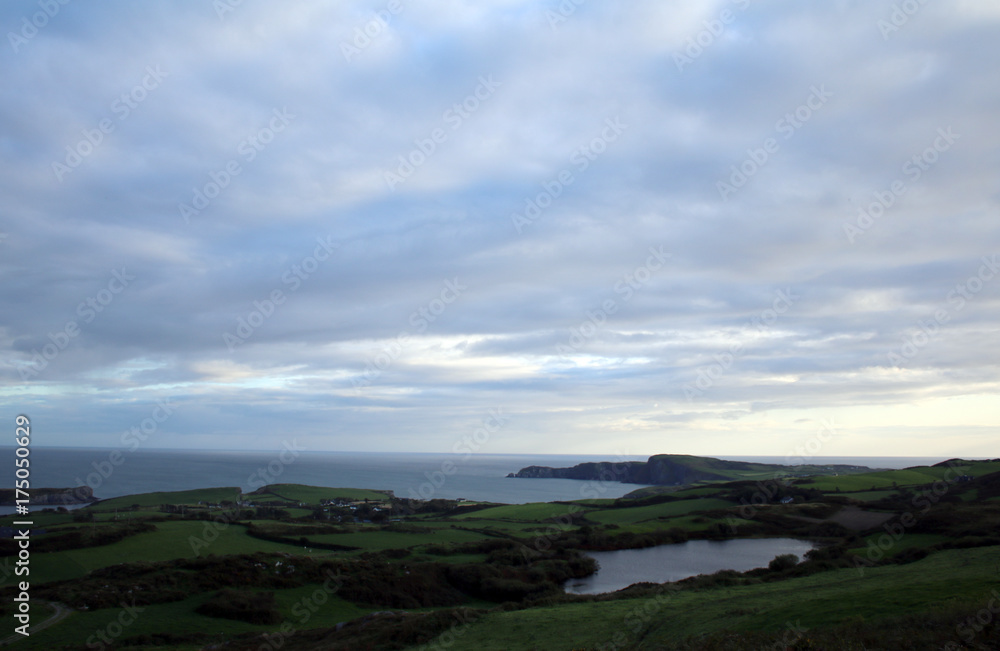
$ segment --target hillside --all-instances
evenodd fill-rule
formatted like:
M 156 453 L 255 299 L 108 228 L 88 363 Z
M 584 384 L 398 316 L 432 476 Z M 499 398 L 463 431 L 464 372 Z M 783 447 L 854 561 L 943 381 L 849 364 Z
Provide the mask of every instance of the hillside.
M 30 564 L 31 636 L 16 643 L 24 651 L 131 649 L 333 651 L 361 649 L 688 649 L 695 650 L 1000 648 L 1000 625 L 977 618 L 995 607 L 996 569 L 1000 560 L 1000 461 L 951 460 L 940 465 L 864 473 L 769 479 L 774 467 L 681 456 L 692 473 L 735 473 L 739 478 L 636 497 L 509 505 L 398 498 L 386 491 L 279 484 L 241 495 L 236 487 L 132 495 L 92 504 L 74 511 L 33 510 Z M 771 562 L 745 572 L 724 569 L 667 583 L 651 572 L 646 581 L 615 592 L 576 595 L 565 591 L 566 581 L 591 576 L 599 569 L 595 553 L 695 542 L 791 537 L 816 546 L 795 562 Z M 12 622 L 24 578 L 14 573 L 22 546 L 8 537 L 0 543 L 0 615 Z M 18 516 L 4 516 L 0 524 L 11 529 Z
M 846 474 L 872 471 L 867 467 L 843 465 L 783 465 L 721 460 L 716 458 L 687 455 L 662 454 L 652 456 L 645 462 L 594 462 L 584 463 L 568 468 L 554 468 L 543 466 L 529 466 L 507 476 L 513 478 L 553 478 L 607 481 L 665 486 L 681 486 L 704 482 L 829 474 Z

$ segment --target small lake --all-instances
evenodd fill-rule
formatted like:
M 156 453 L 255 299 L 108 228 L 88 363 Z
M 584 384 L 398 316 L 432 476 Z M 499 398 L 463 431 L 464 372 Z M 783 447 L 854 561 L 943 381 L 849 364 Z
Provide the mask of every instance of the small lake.
M 806 552 L 816 547 L 810 542 L 787 538 L 767 538 L 763 539 L 738 539 L 722 541 L 697 540 L 648 548 L 586 553 L 600 564 L 598 573 L 582 579 L 572 579 L 565 584 L 566 592 L 577 594 L 594 594 L 617 591 L 635 583 L 646 582 L 662 583 L 676 581 L 701 574 L 711 574 L 721 570 L 745 571 L 767 566 L 774 557 L 781 554 L 794 554 L 802 559 Z

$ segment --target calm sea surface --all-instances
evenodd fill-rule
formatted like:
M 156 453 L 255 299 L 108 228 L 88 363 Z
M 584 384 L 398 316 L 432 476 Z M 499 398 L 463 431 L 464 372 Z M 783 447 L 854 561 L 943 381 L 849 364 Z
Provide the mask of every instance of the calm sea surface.
M 588 461 L 615 460 L 613 456 L 564 455 L 488 455 L 332 452 L 315 452 L 175 451 L 143 449 L 114 451 L 94 448 L 36 448 L 31 449 L 31 486 L 52 487 L 92 486 L 97 497 L 106 498 L 156 491 L 173 491 L 207 487 L 237 486 L 248 492 L 268 483 L 296 483 L 320 486 L 389 489 L 399 497 L 465 499 L 506 503 L 520 503 L 591 498 L 617 498 L 642 486 L 635 484 L 554 479 L 508 479 L 505 475 L 530 465 L 565 467 Z M 849 458 L 815 457 L 811 463 L 864 465 L 876 468 L 896 468 L 937 463 L 943 458 Z M 0 466 L 0 487 L 14 487 L 14 450 L 0 448 Z M 783 457 L 726 457 L 735 460 L 783 463 Z M 628 458 L 645 461 L 645 455 Z

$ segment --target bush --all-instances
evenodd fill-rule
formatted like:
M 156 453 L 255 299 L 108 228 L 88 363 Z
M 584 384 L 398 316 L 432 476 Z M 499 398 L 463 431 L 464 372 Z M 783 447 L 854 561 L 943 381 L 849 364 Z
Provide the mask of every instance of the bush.
M 775 572 L 781 572 L 795 567 L 799 562 L 798 556 L 791 554 L 781 554 L 772 559 L 768 565 L 768 569 Z
M 274 624 L 280 622 L 282 618 L 275 605 L 275 597 L 273 592 L 258 592 L 228 589 L 222 589 L 208 601 L 196 608 L 196 612 L 207 616 L 238 620 L 254 624 Z

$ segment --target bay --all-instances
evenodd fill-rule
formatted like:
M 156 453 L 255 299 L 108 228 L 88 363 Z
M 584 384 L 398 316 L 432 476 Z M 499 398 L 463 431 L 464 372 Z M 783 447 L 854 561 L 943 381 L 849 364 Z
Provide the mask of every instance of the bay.
M 91 486 L 96 496 L 103 499 L 146 492 L 187 490 L 207 487 L 238 486 L 246 493 L 269 483 L 296 483 L 321 486 L 392 490 L 397 497 L 459 499 L 515 504 L 594 498 L 617 498 L 643 486 L 638 484 L 557 479 L 514 479 L 505 476 L 529 465 L 565 467 L 588 461 L 645 460 L 647 456 L 614 457 L 609 455 L 466 454 L 327 452 L 289 450 L 261 451 L 194 451 L 143 449 L 56 448 L 38 447 L 31 450 L 31 486 L 36 487 L 60 487 Z M 808 462 L 818 464 L 842 463 L 882 468 L 901 468 L 914 465 L 929 465 L 944 459 L 935 458 L 877 457 L 815 457 Z M 0 485 L 14 487 L 14 452 L 9 447 L 3 457 L 11 461 L 0 473 Z M 725 457 L 736 460 L 782 463 L 781 457 Z

